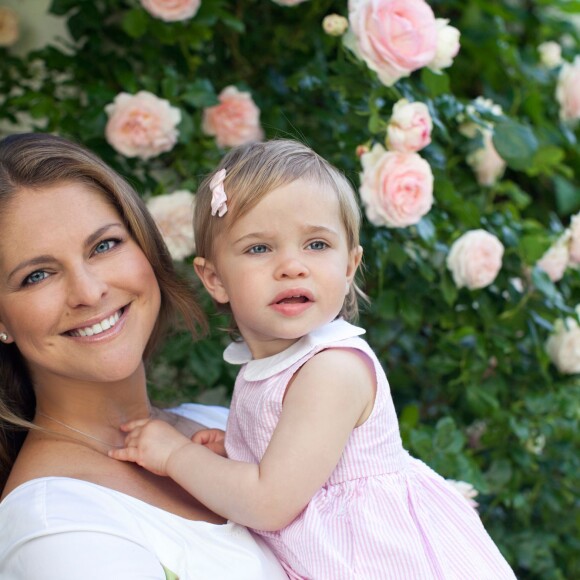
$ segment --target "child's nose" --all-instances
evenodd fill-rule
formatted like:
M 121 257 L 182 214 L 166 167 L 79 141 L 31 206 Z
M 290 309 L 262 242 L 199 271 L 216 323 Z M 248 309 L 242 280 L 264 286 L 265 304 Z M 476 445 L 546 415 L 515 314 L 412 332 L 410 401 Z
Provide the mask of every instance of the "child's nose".
M 296 257 L 292 256 L 285 256 L 280 262 L 276 270 L 276 278 L 280 279 L 287 278 L 302 278 L 308 276 L 309 270 L 304 262 Z

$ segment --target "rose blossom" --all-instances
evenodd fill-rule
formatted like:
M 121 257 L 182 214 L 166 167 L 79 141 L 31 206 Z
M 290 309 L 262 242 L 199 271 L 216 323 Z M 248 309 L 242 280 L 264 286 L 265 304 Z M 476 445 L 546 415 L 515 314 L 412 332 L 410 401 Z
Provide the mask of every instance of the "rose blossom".
M 454 60 L 460 49 L 460 31 L 456 28 L 448 24 L 450 20 L 446 19 L 436 18 L 437 30 L 437 43 L 435 57 L 427 66 L 435 72 L 439 72 L 443 69 L 450 67 Z
M 580 214 L 577 214 L 571 218 L 569 229 L 570 234 L 569 247 L 569 259 L 570 263 L 577 266 L 580 265 Z
M 465 498 L 471 507 L 477 508 L 479 504 L 473 499 L 479 494 L 472 484 L 462 481 L 447 479 L 446 481 Z
M 453 243 L 446 260 L 446 264 L 451 273 L 455 283 L 458 288 L 466 287 L 470 289 L 479 289 L 490 285 L 496 278 L 502 266 L 502 259 L 504 251 L 504 247 L 497 237 L 481 229 L 467 231 Z
M 570 260 L 569 256 L 568 239 L 569 233 L 560 239 L 545 252 L 541 259 L 537 261 L 536 265 L 546 273 L 552 282 L 556 282 L 562 279 Z
M 242 145 L 254 141 L 260 141 L 263 137 L 263 132 L 260 123 L 260 110 L 254 102 L 249 92 L 242 92 L 233 86 L 227 86 L 218 96 L 219 104 L 205 109 L 203 113 L 202 130 L 207 134 L 216 137 L 217 144 L 221 147 Z
M 171 22 L 180 21 L 192 18 L 197 12 L 200 6 L 201 0 L 140 0 L 143 7 L 146 10 L 154 17 L 167 22 Z
M 392 115 L 387 128 L 387 137 L 386 142 L 388 149 L 396 151 L 407 152 L 419 151 L 428 145 L 431 141 L 432 121 L 427 107 L 424 103 L 418 102 L 411 103 L 406 99 L 400 99 L 393 107 Z
M 351 0 L 349 7 L 350 34 L 345 37 L 346 44 L 358 57 L 365 61 L 368 67 L 376 72 L 381 82 L 390 87 L 402 77 L 409 76 L 412 72 L 429 64 L 435 58 L 437 43 L 437 27 L 432 9 L 424 0 Z
M 561 47 L 557 42 L 551 41 L 541 43 L 538 47 L 538 51 L 540 55 L 540 60 L 543 65 L 549 68 L 553 68 L 562 64 Z
M 181 113 L 179 109 L 171 106 L 167 100 L 161 99 L 148 91 L 141 91 L 134 95 L 123 93 L 118 94 L 113 103 L 106 106 L 105 110 L 109 117 L 105 130 L 105 136 L 110 145 L 126 157 L 139 157 L 145 160 L 172 149 L 177 140 L 178 134 L 177 126 L 181 119 Z
M 171 255 L 174 260 L 182 260 L 195 252 L 194 235 L 192 225 L 193 218 L 194 196 L 190 191 L 180 190 L 169 194 L 154 196 L 148 200 L 147 206 L 159 229 Z
M 493 134 L 491 129 L 481 129 L 483 140 L 483 146 L 479 148 L 469 155 L 466 160 L 473 170 L 477 180 L 480 185 L 491 186 L 502 176 L 505 170 L 506 163 L 499 155 L 493 144 L 492 137 Z
M 340 15 L 336 14 L 331 14 L 324 17 L 322 24 L 323 29 L 325 33 L 331 36 L 340 36 L 345 33 L 348 28 L 348 20 L 344 17 Z
M 17 13 L 9 7 L 0 7 L 0 46 L 5 47 L 11 46 L 18 40 L 20 31 L 19 28 L 19 19 Z
M 556 91 L 556 98 L 560 106 L 560 118 L 566 122 L 574 122 L 580 120 L 580 55 L 577 55 L 572 64 L 568 63 L 563 64 L 559 74 Z
M 381 145 L 377 144 L 370 151 L 361 156 L 362 169 L 360 193 L 368 218 L 374 225 L 385 225 L 389 227 L 404 227 L 415 224 L 430 210 L 433 202 L 433 175 L 429 164 L 416 153 L 387 152 Z
M 568 317 L 565 324 L 563 320 L 557 320 L 554 325 L 554 331 L 548 339 L 545 346 L 548 355 L 559 371 L 564 374 L 571 374 L 580 373 L 580 329 L 577 322 L 574 318 Z

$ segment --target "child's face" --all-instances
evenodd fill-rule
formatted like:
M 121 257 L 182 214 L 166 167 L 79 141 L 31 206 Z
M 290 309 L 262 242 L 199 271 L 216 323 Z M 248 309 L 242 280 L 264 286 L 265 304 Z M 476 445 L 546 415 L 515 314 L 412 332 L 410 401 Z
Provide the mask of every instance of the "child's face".
M 362 251 L 361 247 L 349 251 L 336 193 L 311 181 L 299 180 L 272 191 L 249 212 L 232 225 L 216 242 L 215 250 L 216 262 L 210 266 L 215 268 L 214 278 L 207 287 L 218 302 L 225 303 L 229 302 L 239 329 L 255 357 L 260 358 L 280 352 L 297 340 L 314 329 L 333 320 L 339 313 L 359 263 Z

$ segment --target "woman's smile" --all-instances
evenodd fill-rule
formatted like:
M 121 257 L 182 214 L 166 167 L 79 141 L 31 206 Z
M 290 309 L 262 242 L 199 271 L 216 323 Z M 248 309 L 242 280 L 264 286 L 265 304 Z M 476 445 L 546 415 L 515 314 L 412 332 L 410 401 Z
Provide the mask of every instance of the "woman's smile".
M 107 315 L 96 322 L 88 322 L 84 325 L 65 332 L 66 335 L 77 338 L 96 337 L 100 339 L 118 334 L 122 328 L 129 305 L 118 310 L 111 315 Z

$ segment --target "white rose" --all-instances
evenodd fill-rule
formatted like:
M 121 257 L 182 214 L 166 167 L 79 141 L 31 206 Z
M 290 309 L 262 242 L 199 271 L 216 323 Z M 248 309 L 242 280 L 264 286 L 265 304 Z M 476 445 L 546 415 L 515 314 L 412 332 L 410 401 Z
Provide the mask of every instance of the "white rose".
M 484 288 L 493 282 L 501 269 L 504 247 L 497 237 L 481 229 L 468 231 L 453 243 L 446 260 L 447 266 L 451 273 L 457 288 L 465 287 L 472 289 Z
M 545 346 L 548 355 L 558 370 L 564 374 L 571 374 L 580 373 L 580 329 L 576 320 L 570 317 L 565 320 L 557 320 L 554 326 L 554 330 L 552 334 L 548 339 Z
M 478 492 L 472 484 L 462 481 L 447 479 L 446 481 L 456 490 L 462 495 L 473 508 L 477 508 L 478 504 L 474 498 L 478 496 Z
M 483 146 L 479 148 L 469 155 L 466 160 L 473 170 L 477 180 L 480 185 L 489 186 L 493 185 L 503 174 L 506 167 L 506 163 L 498 153 L 493 144 L 492 137 L 492 130 L 480 128 L 483 138 Z
M 577 266 L 580 265 L 580 213 L 571 218 L 569 230 L 570 234 L 569 251 L 569 257 L 570 263 Z
M 159 229 L 171 255 L 174 260 L 181 260 L 193 254 L 195 250 L 193 224 L 194 195 L 190 191 L 180 190 L 170 194 L 155 196 L 148 200 L 147 206 Z
M 557 242 L 546 251 L 540 260 L 535 264 L 541 269 L 548 274 L 551 281 L 554 282 L 561 280 L 570 261 L 570 254 L 568 246 L 569 232 L 566 232 Z
M 562 63 L 561 46 L 557 42 L 551 41 L 541 43 L 538 47 L 538 51 L 540 55 L 540 60 L 543 65 L 549 68 L 553 68 L 558 66 Z
M 348 28 L 348 22 L 347 18 L 337 14 L 331 14 L 324 17 L 322 24 L 323 29 L 325 33 L 331 36 L 340 36 L 344 34 Z
M 437 40 L 436 51 L 434 59 L 429 63 L 428 68 L 436 72 L 440 71 L 451 66 L 460 49 L 460 31 L 455 27 L 448 25 L 449 19 L 436 18 L 437 32 Z

